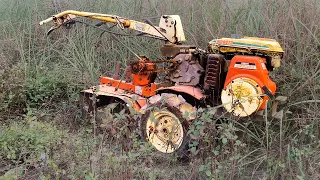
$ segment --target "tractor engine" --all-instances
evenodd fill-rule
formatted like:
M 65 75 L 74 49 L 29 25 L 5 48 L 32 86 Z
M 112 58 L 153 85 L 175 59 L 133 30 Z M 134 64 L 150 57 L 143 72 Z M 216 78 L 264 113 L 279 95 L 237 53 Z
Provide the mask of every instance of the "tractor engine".
M 259 110 L 265 109 L 267 100 L 274 96 L 276 89 L 276 85 L 269 77 L 269 72 L 280 66 L 280 61 L 283 55 L 283 51 L 278 42 L 272 39 L 262 38 L 245 37 L 243 38 L 228 38 L 216 39 L 209 42 L 209 52 L 216 53 L 220 55 L 212 54 L 208 55 L 205 79 L 204 84 L 204 88 L 212 87 L 216 91 L 221 92 L 221 102 L 226 111 L 231 113 L 239 117 L 245 117 L 250 115 Z M 221 82 L 223 82 L 222 89 L 221 86 Z M 227 66 L 223 66 L 224 62 Z
M 204 52 L 194 46 L 176 45 L 164 45 L 161 49 L 162 54 L 172 59 L 175 63 L 174 70 L 168 72 L 167 77 L 175 86 L 190 86 L 197 87 L 203 91 L 207 98 L 207 102 L 214 106 L 221 104 L 227 112 L 239 117 L 245 117 L 250 115 L 257 111 L 265 109 L 267 100 L 274 96 L 276 89 L 276 85 L 269 77 L 269 72 L 280 66 L 280 59 L 284 55 L 279 43 L 271 39 L 261 38 L 252 38 L 247 37 L 240 39 L 225 38 L 211 41 L 209 44 L 209 52 Z

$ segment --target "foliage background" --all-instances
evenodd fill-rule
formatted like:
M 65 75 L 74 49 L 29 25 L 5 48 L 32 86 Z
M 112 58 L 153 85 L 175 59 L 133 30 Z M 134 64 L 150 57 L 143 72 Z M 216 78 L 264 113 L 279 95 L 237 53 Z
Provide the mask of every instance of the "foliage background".
M 0 175 L 5 175 L 15 178 L 29 179 L 46 178 L 124 179 L 128 178 L 145 179 L 179 178 L 202 179 L 210 178 L 218 179 L 320 179 L 319 99 L 320 93 L 320 43 L 319 0 L 248 0 L 244 1 L 228 0 L 147 0 L 121 0 L 74 1 L 58 0 L 0 0 L 0 131 Z M 171 157 L 166 157 L 153 152 L 148 145 L 143 143 L 133 133 L 131 137 L 133 148 L 128 152 L 124 152 L 123 139 L 119 136 L 105 134 L 98 136 L 91 134 L 92 125 L 85 125 L 79 115 L 77 104 L 79 91 L 97 83 L 100 74 L 112 74 L 115 63 L 120 60 L 123 69 L 128 61 L 134 59 L 133 55 L 110 35 L 80 24 L 70 29 L 60 28 L 47 37 L 45 33 L 49 26 L 38 26 L 40 21 L 62 10 L 69 9 L 106 13 L 143 21 L 149 19 L 156 24 L 161 14 L 177 14 L 181 16 L 187 39 L 186 44 L 194 44 L 205 49 L 209 41 L 214 38 L 227 37 L 234 33 L 252 36 L 267 37 L 277 39 L 285 50 L 285 56 L 279 69 L 270 74 L 278 86 L 277 94 L 289 97 L 288 103 L 280 107 L 291 112 L 281 121 L 269 119 L 267 123 L 246 121 L 236 122 L 228 121 L 218 128 L 219 135 L 212 134 L 214 120 L 210 116 L 213 110 L 207 109 L 201 110 L 199 120 L 190 133 L 195 135 L 195 146 L 199 145 L 200 151 L 193 152 L 192 162 L 182 166 Z M 141 37 L 130 36 L 118 38 L 136 53 L 154 58 L 161 58 L 159 50 L 161 42 Z M 216 140 L 220 141 L 219 146 L 213 146 Z

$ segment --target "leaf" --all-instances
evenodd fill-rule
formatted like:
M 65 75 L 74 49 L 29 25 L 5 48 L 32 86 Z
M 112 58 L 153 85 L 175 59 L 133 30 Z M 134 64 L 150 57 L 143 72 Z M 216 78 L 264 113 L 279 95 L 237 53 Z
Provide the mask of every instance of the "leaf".
M 210 177 L 212 175 L 210 170 L 206 170 L 205 173 L 207 177 Z
M 212 152 L 215 154 L 213 155 L 217 156 L 221 153 L 220 152 L 216 150 Z
M 85 175 L 85 180 L 91 180 L 92 179 L 89 175 Z
M 217 111 L 217 108 L 210 108 L 209 112 L 210 114 L 211 115 L 215 115 Z
M 227 138 L 222 138 L 222 143 L 225 144 L 228 142 Z
M 279 163 L 279 167 L 284 168 L 285 168 L 285 164 L 280 162 Z
M 303 176 L 296 175 L 298 176 L 296 177 L 300 180 L 304 180 Z
M 241 141 L 240 140 L 236 140 L 235 146 L 236 145 L 241 145 Z
M 14 95 L 10 93 L 9 95 L 9 99 L 13 99 Z
M 194 146 L 198 146 L 199 142 L 198 141 L 194 141 L 192 145 Z
M 87 129 L 85 130 L 89 133 L 92 133 L 93 132 L 92 129 Z
M 200 165 L 199 170 L 200 172 L 204 171 L 205 167 L 205 165 Z
M 196 147 L 193 147 L 189 150 L 193 153 L 197 152 L 196 151 Z
M 198 126 L 197 124 L 197 129 L 200 129 L 198 130 L 204 129 L 204 125 L 203 124 L 199 124 Z
M 199 136 L 200 133 L 199 130 L 195 130 L 193 133 L 194 136 Z

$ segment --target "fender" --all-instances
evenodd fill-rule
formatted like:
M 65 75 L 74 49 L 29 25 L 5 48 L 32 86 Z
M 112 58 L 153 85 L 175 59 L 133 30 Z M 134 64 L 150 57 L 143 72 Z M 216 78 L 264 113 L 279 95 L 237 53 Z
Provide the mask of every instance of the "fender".
M 158 92 L 164 90 L 171 90 L 173 91 L 185 93 L 190 95 L 199 100 L 205 99 L 206 97 L 202 92 L 202 90 L 198 88 L 190 86 L 169 86 L 171 87 L 166 87 L 158 88 L 156 91 Z
M 128 106 L 132 107 L 136 110 L 139 111 L 143 105 L 144 106 L 146 103 L 146 99 L 140 96 L 135 94 L 127 93 L 124 90 L 120 89 L 115 90 L 117 89 L 115 87 L 104 85 L 99 85 L 86 90 L 81 91 L 81 94 L 94 94 L 98 96 L 115 97 L 120 99 L 124 102 L 128 104 Z

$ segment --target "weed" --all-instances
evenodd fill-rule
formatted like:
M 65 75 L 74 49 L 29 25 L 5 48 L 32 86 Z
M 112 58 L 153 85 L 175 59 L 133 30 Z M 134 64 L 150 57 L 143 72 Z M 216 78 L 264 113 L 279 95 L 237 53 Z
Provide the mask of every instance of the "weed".
M 249 120 L 213 119 L 214 109 L 200 109 L 198 120 L 194 122 L 189 132 L 191 139 L 190 150 L 192 154 L 190 164 L 182 166 L 171 157 L 155 153 L 149 145 L 141 141 L 134 132 L 129 134 L 131 146 L 125 152 L 121 150 L 124 146 L 122 136 L 126 132 L 119 128 L 118 136 L 108 135 L 108 139 L 92 133 L 92 125 L 79 127 L 79 121 L 75 121 L 77 95 L 79 91 L 97 83 L 100 74 L 112 74 L 117 61 L 121 61 L 123 73 L 125 65 L 135 58 L 129 50 L 125 48 L 112 37 L 79 23 L 71 29 L 60 29 L 52 33 L 50 37 L 45 36 L 45 27 L 38 26 L 39 21 L 56 13 L 51 1 L 41 1 L 35 0 L 17 1 L 3 0 L 0 5 L 0 86 L 1 158 L 13 164 L 24 161 L 39 165 L 39 155 L 49 152 L 47 169 L 40 171 L 23 170 L 25 179 L 31 179 L 30 172 L 43 178 L 104 179 L 123 179 L 127 178 L 138 179 L 198 179 L 320 179 L 320 166 L 319 141 L 320 137 L 319 110 L 319 71 L 320 65 L 319 40 L 320 36 L 319 25 L 319 0 L 265 0 L 261 1 L 209 0 L 194 1 L 190 0 L 161 1 L 157 0 L 93 1 L 86 0 L 74 1 L 55 0 L 55 7 L 62 10 L 71 9 L 112 14 L 139 20 L 149 19 L 155 24 L 161 14 L 177 14 L 181 16 L 188 43 L 204 48 L 211 39 L 236 34 L 276 38 L 286 51 L 280 68 L 270 74 L 278 86 L 277 94 L 288 96 L 290 102 L 279 107 L 285 111 L 289 110 L 292 114 L 286 114 L 281 121 L 268 118 L 263 124 Z M 122 42 L 138 54 L 145 55 L 152 59 L 160 59 L 159 41 L 140 37 L 119 37 Z M 63 145 L 59 144 L 62 132 L 60 128 L 70 130 Z M 122 127 L 126 127 L 122 121 L 112 121 Z M 33 119 L 38 112 L 46 116 Z M 60 105 L 59 101 L 67 103 L 68 107 Z M 118 115 L 116 119 L 123 119 L 123 115 Z M 68 127 L 64 126 L 66 122 L 72 122 Z

